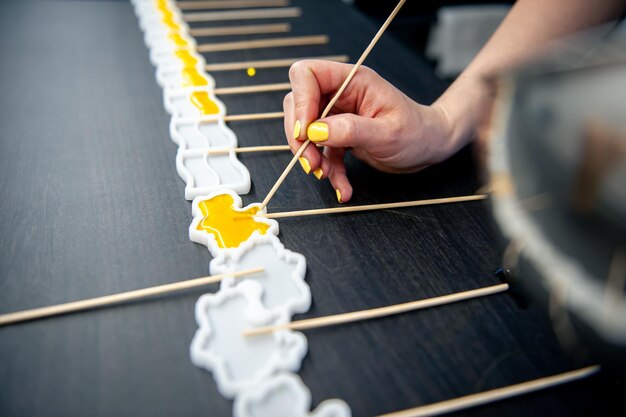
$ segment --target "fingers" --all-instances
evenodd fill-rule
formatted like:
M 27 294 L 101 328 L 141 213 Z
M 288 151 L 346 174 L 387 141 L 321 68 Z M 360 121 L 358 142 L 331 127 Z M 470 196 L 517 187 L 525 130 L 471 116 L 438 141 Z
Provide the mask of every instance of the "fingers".
M 296 154 L 303 144 L 304 143 L 294 138 L 297 136 L 305 136 L 305 134 L 298 132 L 301 128 L 295 124 L 295 114 L 294 110 L 295 106 L 292 92 L 285 97 L 283 102 L 283 106 L 285 114 L 284 123 L 284 128 L 288 143 L 293 153 Z M 313 172 L 316 177 L 321 177 L 320 171 L 318 170 L 322 164 L 322 153 L 312 144 L 310 144 L 299 159 L 300 165 L 306 174 Z
M 319 180 L 329 178 L 332 186 L 335 191 L 339 202 L 348 202 L 352 195 L 352 188 L 347 178 L 346 171 L 343 161 L 346 150 L 341 148 L 327 148 L 323 155 L 319 148 L 313 143 L 310 143 L 299 162 L 302 168 L 307 174 L 312 173 Z M 294 109 L 293 96 L 290 92 L 285 98 L 283 104 L 285 111 L 284 127 L 286 136 L 294 155 L 303 143 L 295 139 L 295 135 L 293 131 L 293 112 L 287 111 L 289 109 Z
M 290 68 L 289 76 L 292 87 L 293 105 L 293 121 L 292 130 L 296 127 L 297 122 L 300 126 L 300 134 L 295 139 L 304 140 L 306 139 L 303 135 L 311 122 L 319 117 L 321 107 L 327 102 L 325 96 L 338 90 L 352 68 L 352 65 L 320 60 L 303 60 L 295 62 Z
M 353 189 L 347 177 L 346 169 L 344 161 L 346 150 L 345 148 L 326 148 L 324 152 L 325 159 L 328 161 L 330 170 L 328 177 L 332 186 L 335 191 L 338 202 L 342 203 L 347 202 L 351 199 L 353 193 Z
M 302 168 L 307 174 L 312 173 L 319 179 L 329 178 L 340 202 L 345 202 L 351 199 L 353 190 L 347 177 L 343 159 L 347 148 L 369 144 L 375 141 L 383 123 L 373 119 L 380 111 L 376 109 L 377 100 L 363 98 L 373 96 L 367 94 L 368 88 L 385 81 L 368 68 L 362 67 L 333 108 L 341 113 L 317 121 L 317 119 L 329 100 L 341 86 L 353 67 L 352 65 L 316 60 L 301 60 L 290 67 L 289 75 L 293 91 L 285 97 L 283 105 L 285 113 L 284 126 L 286 136 L 291 149 L 294 154 L 298 152 L 304 140 L 308 139 L 312 141 L 303 152 L 299 161 Z M 360 110 L 364 110 L 364 117 L 357 116 Z M 327 148 L 323 153 L 316 144 Z
M 326 147 L 331 147 L 336 148 L 343 147 L 347 148 L 358 147 L 362 147 L 367 149 L 378 146 L 381 142 L 381 138 L 388 136 L 391 130 L 385 120 L 359 116 L 354 114 L 346 113 L 331 116 L 316 121 L 310 124 L 307 130 L 307 137 L 316 144 Z

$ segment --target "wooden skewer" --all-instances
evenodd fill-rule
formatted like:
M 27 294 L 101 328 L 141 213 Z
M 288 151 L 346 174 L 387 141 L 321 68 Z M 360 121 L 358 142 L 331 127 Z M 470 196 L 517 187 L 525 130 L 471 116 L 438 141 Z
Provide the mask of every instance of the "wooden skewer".
M 220 9 L 234 9 L 254 7 L 281 7 L 288 6 L 290 2 L 289 0 L 211 0 L 209 1 L 180 1 L 176 3 L 177 7 L 181 10 L 197 10 Z
M 293 18 L 300 17 L 302 13 L 301 9 L 297 7 L 292 7 L 290 8 L 256 9 L 243 10 L 239 11 L 198 12 L 194 13 L 184 13 L 183 18 L 188 22 L 201 22 L 218 21 L 239 20 L 262 19 L 285 18 Z
M 287 91 L 291 89 L 291 83 L 277 83 L 275 84 L 252 85 L 250 86 L 225 87 L 213 89 L 216 95 L 229 95 L 238 94 L 257 93 L 262 92 L 283 91 Z
M 277 325 L 261 327 L 250 329 L 243 332 L 243 336 L 256 336 L 271 333 L 277 330 L 301 330 L 324 327 L 389 316 L 407 312 L 419 310 L 442 305 L 499 293 L 509 290 L 509 285 L 505 283 L 477 289 L 449 294 L 442 296 L 425 299 L 383 307 L 315 318 L 300 320 Z
M 329 214 L 333 214 L 379 210 L 420 206 L 446 204 L 474 201 L 483 200 L 489 196 L 482 194 L 477 195 L 473 195 L 432 199 L 409 201 L 405 202 L 387 203 L 353 206 L 336 207 L 328 208 L 303 210 L 289 211 L 285 212 L 267 213 L 258 216 L 272 219 L 281 218 Z
M 201 44 L 196 47 L 197 52 L 201 53 L 208 52 L 230 51 L 278 47 L 302 46 L 327 44 L 330 38 L 326 35 L 313 35 L 311 36 L 302 36 L 264 39 L 240 41 L 217 43 Z
M 264 146 L 250 146 L 246 147 L 226 148 L 215 148 L 207 149 L 206 153 L 210 155 L 214 155 L 227 154 L 231 152 L 240 153 L 268 152 L 283 151 L 290 151 L 290 145 L 266 145 Z M 189 150 L 182 152 L 188 152 Z
M 274 219 L 292 217 L 331 214 L 377 210 L 430 205 L 445 204 L 484 200 L 488 195 L 480 194 L 478 195 L 473 195 L 433 199 L 409 201 L 405 202 L 388 203 L 365 205 L 327 208 L 291 211 L 285 212 L 269 213 L 258 215 L 261 217 Z
M 289 151 L 290 147 L 287 145 L 268 145 L 266 146 L 252 146 L 248 147 L 226 148 L 220 148 L 208 149 L 206 153 L 210 155 L 214 155 L 227 154 L 231 152 L 240 153 L 266 152 L 285 151 Z
M 261 267 L 235 272 L 203 277 L 174 283 L 156 286 L 110 295 L 56 305 L 0 315 L 0 326 L 27 321 L 100 307 L 109 306 L 152 296 L 161 295 L 188 289 L 199 287 L 218 282 L 228 277 L 247 275 L 261 272 L 265 269 Z
M 250 68 L 275 68 L 288 67 L 299 60 L 308 59 L 317 59 L 338 62 L 348 62 L 350 58 L 346 55 L 335 55 L 331 56 L 305 57 L 299 57 L 280 59 L 264 60 L 222 63 L 212 64 L 206 64 L 205 69 L 210 72 L 221 71 L 244 70 Z
M 407 0 L 400 0 L 390 15 L 376 34 L 355 65 L 334 96 L 321 114 L 320 118 L 326 117 L 353 77 L 358 69 L 364 61 L 390 24 L 406 1 Z M 260 209 L 265 208 L 290 171 L 301 156 L 310 142 L 308 138 L 301 146 L 283 172 L 265 198 L 261 204 Z
M 267 113 L 256 113 L 236 115 L 228 115 L 224 116 L 224 122 L 232 122 L 253 120 L 257 120 L 276 119 L 284 118 L 284 112 L 269 112 Z
M 259 120 L 278 119 L 284 118 L 284 112 L 268 112 L 266 113 L 253 113 L 247 114 L 227 115 L 223 116 L 219 115 L 211 115 L 176 117 L 176 122 L 179 124 L 193 124 L 197 123 L 202 124 L 208 124 L 215 123 L 222 119 L 226 122 L 231 122 Z
M 252 34 L 285 33 L 291 31 L 291 25 L 287 23 L 280 23 L 278 24 L 252 25 L 219 27 L 209 28 L 193 28 L 189 29 L 189 35 L 194 37 L 213 36 L 245 35 Z
M 483 392 L 414 408 L 378 416 L 380 417 L 419 417 L 436 416 L 470 408 L 526 394 L 582 379 L 593 375 L 601 370 L 600 365 L 595 365 L 576 370 L 541 378 Z

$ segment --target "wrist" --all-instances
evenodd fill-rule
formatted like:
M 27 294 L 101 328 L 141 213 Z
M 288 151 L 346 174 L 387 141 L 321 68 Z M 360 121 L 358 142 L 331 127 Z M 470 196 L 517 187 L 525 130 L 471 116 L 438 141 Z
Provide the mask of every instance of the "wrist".
M 494 96 L 492 87 L 484 79 L 461 75 L 432 105 L 443 117 L 448 127 L 448 151 L 453 154 L 469 143 L 475 140 L 487 121 Z

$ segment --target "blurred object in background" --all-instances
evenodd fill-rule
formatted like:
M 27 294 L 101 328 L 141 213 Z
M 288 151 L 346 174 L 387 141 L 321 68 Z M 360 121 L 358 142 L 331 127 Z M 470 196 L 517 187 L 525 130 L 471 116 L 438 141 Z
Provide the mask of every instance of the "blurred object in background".
M 510 9 L 510 5 L 493 5 L 484 5 L 444 7 L 437 12 L 437 22 L 432 26 L 425 52 L 426 56 L 436 62 L 436 72 L 439 77 L 446 79 L 456 78 L 473 59 L 495 31 Z
M 476 53 L 495 29 L 503 16 L 503 11 L 508 9 L 515 2 L 499 0 L 475 2 L 466 0 L 429 1 L 407 1 L 388 31 L 418 54 L 427 58 L 443 79 L 450 79 L 455 77 Z M 396 4 L 397 0 L 381 0 L 377 1 L 359 0 L 343 0 L 358 8 L 363 12 L 382 23 Z M 440 27 L 443 32 L 443 44 L 439 39 Z M 450 24 L 462 26 L 456 28 Z
M 494 108 L 488 145 L 493 211 L 504 237 L 510 242 L 503 259 L 504 268 L 510 271 L 510 279 L 545 309 L 563 346 L 580 357 L 591 357 L 622 371 L 626 370 L 626 43 L 626 31 L 612 24 L 560 41 L 541 58 L 514 73 L 502 76 L 498 81 L 498 99 Z

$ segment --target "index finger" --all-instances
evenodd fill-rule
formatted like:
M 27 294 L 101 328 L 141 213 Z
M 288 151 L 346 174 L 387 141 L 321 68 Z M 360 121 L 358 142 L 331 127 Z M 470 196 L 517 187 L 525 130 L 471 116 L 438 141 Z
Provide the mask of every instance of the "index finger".
M 352 65 L 323 60 L 302 60 L 294 63 L 289 70 L 289 76 L 292 88 L 293 98 L 295 110 L 294 119 L 294 138 L 300 140 L 305 140 L 307 136 L 302 133 L 307 131 L 308 125 L 319 117 L 320 113 L 320 106 L 323 96 L 337 91 L 352 69 Z M 299 133 L 296 137 L 295 133 Z

